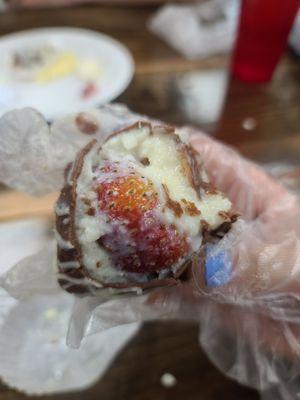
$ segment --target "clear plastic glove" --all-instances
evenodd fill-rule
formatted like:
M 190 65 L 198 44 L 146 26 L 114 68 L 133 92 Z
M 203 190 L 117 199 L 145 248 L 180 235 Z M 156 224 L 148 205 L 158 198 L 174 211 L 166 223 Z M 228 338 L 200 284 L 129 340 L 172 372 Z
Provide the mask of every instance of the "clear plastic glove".
M 125 306 L 124 301 L 116 300 L 99 305 L 91 304 L 91 317 L 86 325 L 85 335 L 107 328 L 112 324 L 121 324 L 129 321 L 162 318 L 193 319 L 201 322 L 200 341 L 211 360 L 227 375 L 243 383 L 259 389 L 268 398 L 295 399 L 298 392 L 299 364 L 300 315 L 298 299 L 299 291 L 300 249 L 299 200 L 254 164 L 244 159 L 232 150 L 198 132 L 190 138 L 193 145 L 201 154 L 211 179 L 215 185 L 226 193 L 243 217 L 235 226 L 231 233 L 216 247 L 207 247 L 207 256 L 205 266 L 194 267 L 192 279 L 180 288 L 160 290 L 145 296 L 128 298 Z M 78 322 L 80 318 L 75 311 L 74 320 Z M 92 301 L 85 298 L 86 304 Z
M 108 290 L 95 297 L 76 298 L 68 331 L 68 343 L 72 346 L 79 346 L 82 338 L 115 326 L 155 319 L 192 319 L 201 324 L 200 342 L 213 362 L 227 375 L 264 392 L 269 399 L 296 399 L 298 395 L 299 363 L 300 313 L 299 309 L 300 231 L 299 221 L 300 209 L 298 198 L 287 190 L 252 163 L 244 159 L 232 150 L 200 133 L 187 128 L 182 128 L 191 138 L 192 144 L 201 154 L 212 182 L 230 198 L 235 208 L 243 217 L 233 225 L 232 230 L 215 247 L 207 246 L 205 265 L 194 265 L 188 281 L 178 287 L 159 289 L 142 295 L 130 294 L 116 294 Z M 40 268 L 41 254 L 34 255 L 19 263 L 0 280 L 0 285 L 22 302 L 33 296 L 50 295 L 62 289 L 57 288 L 54 269 L 56 254 L 48 247 L 49 256 L 42 252 L 46 259 L 44 268 Z M 40 155 L 35 146 L 37 141 L 31 140 L 30 156 L 22 161 L 29 178 L 33 176 L 30 168 L 35 166 L 35 158 Z M 14 183 L 20 166 L 5 164 L 6 170 Z M 32 137 L 44 133 L 39 124 L 33 124 L 28 131 Z M 4 155 L 11 154 L 7 139 L 2 145 Z M 18 183 L 25 188 L 32 186 L 32 180 L 23 180 Z M 36 181 L 35 191 L 41 191 L 41 179 Z M 7 116 L 0 126 L 6 132 L 7 120 Z M 126 117 L 122 116 L 115 125 L 124 124 Z M 30 118 L 28 111 L 21 115 L 21 120 Z M 62 124 L 61 130 L 69 131 L 69 124 Z M 51 162 L 47 173 L 54 177 L 56 170 L 52 173 Z M 47 140 L 40 140 L 43 147 Z M 59 183 L 53 177 L 55 185 Z M 20 129 L 25 125 L 20 123 Z
M 79 299 L 74 309 L 70 332 L 81 333 L 74 342 L 74 335 L 69 336 L 74 345 L 83 336 L 98 332 L 111 326 L 149 319 L 186 318 L 200 322 L 200 341 L 211 360 L 227 375 L 244 384 L 257 388 L 268 399 L 295 399 L 300 391 L 299 379 L 300 323 L 299 298 L 300 246 L 300 228 L 299 224 L 300 208 L 298 199 L 256 165 L 244 159 L 231 149 L 198 132 L 191 136 L 192 145 L 201 153 L 212 182 L 230 198 L 236 210 L 243 216 L 234 226 L 231 232 L 216 246 L 207 246 L 205 265 L 194 265 L 189 281 L 180 287 L 158 290 L 147 295 L 105 302 L 91 298 Z
M 267 300 L 272 310 L 277 309 L 278 304 L 274 304 L 274 299 L 268 300 L 269 296 L 288 296 L 298 299 L 299 290 L 300 268 L 300 228 L 299 224 L 300 208 L 299 199 L 267 175 L 256 165 L 244 159 L 232 150 L 204 136 L 199 135 L 190 138 L 194 146 L 202 155 L 212 182 L 226 194 L 232 202 L 235 210 L 241 213 L 243 222 L 239 222 L 239 234 L 232 244 L 231 252 L 233 268 L 230 281 L 227 285 L 221 286 L 222 282 L 216 282 L 212 285 L 217 287 L 209 291 L 209 295 L 223 298 L 228 302 L 230 297 L 234 303 L 242 299 L 248 304 L 261 302 L 264 308 Z
M 206 263 L 206 276 L 209 268 L 214 269 L 220 274 L 220 269 L 231 270 L 231 278 L 227 284 L 215 278 L 206 281 L 209 285 L 200 284 L 200 291 L 212 300 L 207 299 L 203 304 L 201 316 L 201 327 L 200 342 L 213 362 L 225 373 L 241 382 L 260 389 L 268 399 L 296 399 L 300 394 L 299 370 L 300 318 L 299 304 L 300 284 L 300 210 L 299 199 L 285 189 L 256 166 L 240 157 L 230 149 L 203 136 L 195 135 L 192 139 L 193 145 L 203 156 L 207 169 L 214 184 L 227 194 L 245 221 L 240 227 L 240 233 L 224 252 L 212 249 Z

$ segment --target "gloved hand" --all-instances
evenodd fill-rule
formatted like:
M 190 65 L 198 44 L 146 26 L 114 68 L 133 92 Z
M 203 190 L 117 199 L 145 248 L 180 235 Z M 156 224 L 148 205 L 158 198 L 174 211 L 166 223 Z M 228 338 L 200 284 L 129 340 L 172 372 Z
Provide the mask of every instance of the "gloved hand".
M 193 318 L 200 321 L 200 342 L 210 358 L 225 374 L 243 383 L 258 388 L 266 399 L 296 399 L 300 389 L 299 375 L 300 323 L 299 297 L 300 291 L 300 208 L 299 199 L 288 191 L 252 162 L 246 160 L 231 149 L 198 132 L 189 139 L 202 156 L 211 181 L 228 196 L 243 220 L 237 222 L 231 232 L 215 247 L 207 246 L 205 267 L 195 266 L 192 280 L 181 288 L 151 294 L 148 300 L 151 304 L 179 318 Z
M 234 209 L 241 213 L 242 218 L 246 221 L 231 251 L 234 258 L 233 263 L 234 268 L 232 272 L 230 283 L 217 291 L 227 297 L 230 295 L 252 301 L 267 295 L 297 295 L 299 291 L 299 267 L 299 242 L 300 228 L 299 223 L 300 208 L 299 199 L 274 180 L 267 175 L 257 166 L 241 157 L 231 149 L 210 139 L 204 135 L 196 134 L 190 139 L 194 147 L 201 153 L 212 182 L 228 196 L 232 202 Z M 217 281 L 213 286 L 219 286 Z
M 298 299 L 299 289 L 300 251 L 299 200 L 252 162 L 246 160 L 231 149 L 198 132 L 191 136 L 191 142 L 203 157 L 206 168 L 212 182 L 228 196 L 233 203 L 235 209 L 241 213 L 241 220 L 234 224 L 232 231 L 228 234 L 215 246 L 207 246 L 205 265 L 195 265 L 189 281 L 180 287 L 158 290 L 146 295 L 101 303 L 100 299 L 79 299 L 75 307 L 70 332 L 88 335 L 111 326 L 150 319 L 187 318 L 200 322 L 200 342 L 213 362 L 226 374 L 242 383 L 252 386 L 262 391 L 269 398 L 295 399 L 298 388 L 296 382 L 298 375 L 298 357 L 300 333 L 300 315 Z M 79 329 L 78 321 L 84 322 L 85 326 Z M 79 341 L 71 335 L 71 342 Z
M 207 245 L 205 265 L 195 265 L 188 281 L 179 287 L 159 289 L 141 296 L 123 295 L 113 298 L 109 295 L 76 299 L 69 329 L 68 339 L 70 344 L 78 346 L 82 337 L 114 326 L 152 319 L 189 318 L 201 323 L 200 342 L 213 362 L 227 375 L 270 394 L 270 399 L 275 399 L 275 393 L 285 400 L 296 399 L 298 394 L 300 319 L 299 303 L 300 233 L 299 219 L 300 211 L 299 200 L 256 166 L 225 146 L 212 140 L 203 134 L 186 129 L 192 136 L 190 141 L 202 155 L 210 180 L 232 200 L 235 209 L 243 216 L 233 226 L 232 230 L 215 247 Z M 20 301 L 41 293 L 52 296 L 60 292 L 53 267 L 56 259 L 55 247 L 49 245 L 47 249 L 20 262 L 0 281 L 0 285 Z M 29 191 L 35 173 L 36 157 L 42 153 L 33 147 L 41 142 L 41 148 L 49 150 L 48 141 L 33 141 L 29 142 L 30 158 L 22 161 L 27 174 L 18 174 L 20 166 L 5 164 L 6 169 L 5 180 L 10 179 Z M 6 141 L 2 143 L 4 155 L 12 152 L 8 145 L 14 143 L 14 136 L 6 133 L 15 133 L 17 125 L 22 133 L 24 124 L 17 124 L 18 119 L 11 115 L 2 120 L 2 128 L 6 135 Z M 30 119 L 30 110 L 18 111 L 31 127 L 25 131 L 40 138 L 49 135 L 44 123 L 36 123 L 37 117 Z M 102 121 L 107 113 L 109 124 L 115 127 L 124 122 L 124 116 L 112 114 L 116 120 L 111 120 L 111 110 L 101 110 Z M 53 176 L 53 181 L 58 184 L 52 157 L 45 170 L 49 179 Z M 35 180 L 35 191 L 45 192 L 40 180 Z M 55 134 L 55 145 L 66 136 Z M 67 124 L 62 131 L 67 133 L 72 124 Z M 77 144 L 73 144 L 70 155 L 75 151 Z M 7 123 L 12 119 L 15 124 Z
M 240 224 L 238 234 L 224 250 L 216 249 L 208 250 L 209 256 L 206 262 L 206 273 L 210 278 L 200 284 L 200 291 L 209 298 L 202 303 L 200 340 L 208 355 L 223 372 L 243 383 L 251 385 L 264 392 L 267 399 L 296 399 L 300 394 L 299 368 L 300 336 L 300 208 L 299 199 L 267 175 L 259 168 L 222 144 L 215 142 L 204 135 L 196 134 L 191 139 L 194 146 L 203 156 L 207 170 L 213 183 L 227 194 L 233 203 L 235 209 L 241 213 L 245 223 Z

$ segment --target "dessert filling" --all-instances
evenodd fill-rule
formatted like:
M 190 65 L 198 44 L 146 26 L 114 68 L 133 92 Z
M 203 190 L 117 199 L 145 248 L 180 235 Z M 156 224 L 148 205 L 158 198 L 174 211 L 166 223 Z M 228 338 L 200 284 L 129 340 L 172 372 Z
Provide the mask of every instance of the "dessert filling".
M 75 225 L 77 239 L 82 251 L 82 261 L 91 277 L 100 281 L 112 283 L 132 281 L 137 282 L 144 282 L 154 278 L 161 279 L 175 273 L 192 254 L 201 248 L 204 230 L 213 230 L 228 220 L 231 204 L 221 193 L 209 189 L 209 184 L 199 156 L 193 161 L 189 155 L 188 148 L 177 136 L 164 127 L 152 127 L 147 124 L 141 124 L 110 137 L 100 148 L 93 146 L 83 160 L 83 164 L 76 186 L 76 196 Z M 197 171 L 198 175 L 195 180 L 195 170 L 191 162 L 197 162 L 198 166 Z

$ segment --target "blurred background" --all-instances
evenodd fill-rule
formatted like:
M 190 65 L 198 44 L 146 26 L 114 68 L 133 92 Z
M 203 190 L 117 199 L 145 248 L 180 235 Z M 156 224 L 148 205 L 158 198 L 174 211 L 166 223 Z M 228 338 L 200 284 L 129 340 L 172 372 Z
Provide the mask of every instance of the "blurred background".
M 256 161 L 269 171 L 294 184 L 300 176 L 300 27 L 299 0 L 224 0 L 186 1 L 138 0 L 0 0 L 0 115 L 13 108 L 32 106 L 43 112 L 49 122 L 65 115 L 100 106 L 112 101 L 124 104 L 136 112 L 177 125 L 192 125 L 235 147 L 244 155 Z M 79 393 L 65 394 L 46 397 L 52 399 L 103 399 L 107 400 L 128 399 L 201 399 L 258 399 L 258 394 L 227 379 L 216 370 L 198 346 L 197 327 L 191 323 L 153 323 L 145 325 L 139 333 L 118 356 L 102 379 L 89 389 Z M 10 265 L 39 248 L 50 231 L 54 196 L 34 199 L 1 186 L 0 194 L 0 267 Z M 4 385 L 0 386 L 0 399 L 22 399 L 24 395 Z M 17 250 L 11 246 L 16 239 L 16 231 L 28 238 Z

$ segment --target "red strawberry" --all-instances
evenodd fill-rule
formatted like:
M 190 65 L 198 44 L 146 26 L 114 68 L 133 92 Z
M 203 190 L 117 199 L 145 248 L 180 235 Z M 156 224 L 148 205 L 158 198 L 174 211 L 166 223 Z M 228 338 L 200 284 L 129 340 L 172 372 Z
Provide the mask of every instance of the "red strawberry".
M 122 220 L 128 220 L 131 226 L 134 227 L 144 214 L 148 211 L 153 209 L 157 203 L 158 200 L 152 184 L 145 178 L 139 175 L 132 170 L 127 176 L 117 176 L 119 166 L 115 164 L 113 169 L 107 170 L 108 167 L 103 167 L 102 172 L 108 174 L 108 178 L 99 184 L 97 188 L 100 209 L 106 212 L 110 217 Z M 115 176 L 108 173 L 110 173 L 117 175 Z
M 126 176 L 120 175 L 119 166 L 115 164 L 101 168 L 102 176 L 97 188 L 99 203 L 99 208 L 110 217 L 113 228 L 113 233 L 102 237 L 99 242 L 109 252 L 116 267 L 129 272 L 142 273 L 154 272 L 169 268 L 188 252 L 188 245 L 184 236 L 180 234 L 174 226 L 164 226 L 154 212 L 159 204 L 158 197 L 151 182 L 131 169 Z
M 166 227 L 156 222 L 146 231 L 139 230 L 136 234 L 127 232 L 121 232 L 117 230 L 112 234 L 104 236 L 101 240 L 101 244 L 109 251 L 116 267 L 129 272 L 144 273 L 156 272 L 170 267 L 176 263 L 180 258 L 186 254 L 188 250 L 188 246 L 184 237 L 178 234 L 178 232 L 174 226 Z

